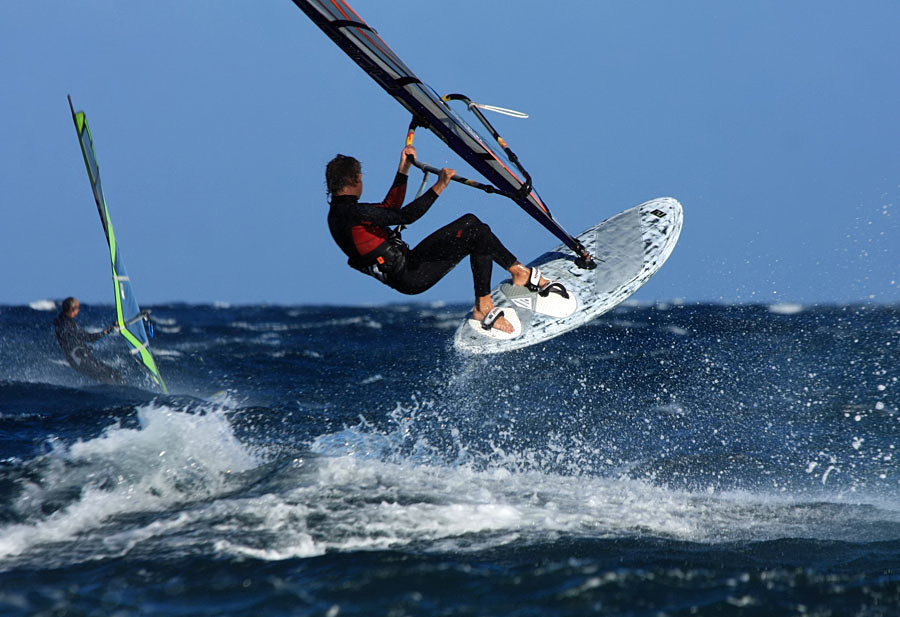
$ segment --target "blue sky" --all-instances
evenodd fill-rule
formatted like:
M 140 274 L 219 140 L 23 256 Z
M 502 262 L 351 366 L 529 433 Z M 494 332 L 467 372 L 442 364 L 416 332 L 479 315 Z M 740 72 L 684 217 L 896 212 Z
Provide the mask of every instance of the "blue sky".
M 891 0 L 858 3 L 823 1 L 729 3 L 717 1 L 571 2 L 467 2 L 353 0 L 352 6 L 423 80 L 440 92 L 463 92 L 478 101 L 524 110 L 530 119 L 491 118 L 527 167 L 556 218 L 572 234 L 635 204 L 660 196 L 675 196 L 685 207 L 685 229 L 669 263 L 635 296 L 642 301 L 843 303 L 900 301 L 900 22 L 900 4 Z M 89 115 L 106 194 L 125 262 L 143 305 L 174 301 L 301 304 L 376 304 L 411 300 L 351 270 L 327 233 L 323 166 L 338 151 L 363 160 L 367 199 L 380 200 L 392 178 L 410 118 L 288 0 L 253 2 L 232 0 L 133 2 L 49 0 L 3 3 L 0 22 L 0 109 L 6 125 L 0 145 L 0 305 L 77 295 L 85 302 L 111 302 L 108 258 L 66 102 L 66 93 Z M 406 235 L 411 243 L 464 212 L 477 213 L 524 262 L 559 243 L 509 201 L 454 184 Z M 471 274 L 465 264 L 416 301 L 470 302 Z M 422 161 L 474 173 L 442 144 L 422 130 L 415 141 Z M 412 172 L 410 197 L 421 178 Z

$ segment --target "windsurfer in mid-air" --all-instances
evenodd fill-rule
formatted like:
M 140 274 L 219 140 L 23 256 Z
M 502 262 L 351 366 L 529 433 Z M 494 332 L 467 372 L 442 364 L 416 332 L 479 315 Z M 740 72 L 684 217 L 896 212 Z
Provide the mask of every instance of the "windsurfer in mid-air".
M 117 325 L 112 325 L 100 332 L 91 333 L 79 328 L 75 321 L 80 311 L 80 303 L 75 297 L 68 297 L 63 301 L 60 312 L 54 321 L 56 336 L 69 364 L 77 371 L 95 380 L 109 384 L 125 384 L 126 380 L 120 372 L 96 359 L 89 346 L 116 329 Z
M 469 256 L 473 275 L 475 298 L 473 318 L 481 323 L 484 330 L 495 329 L 512 335 L 515 327 L 500 308 L 495 308 L 491 296 L 491 273 L 493 261 L 511 273 L 513 284 L 537 290 L 560 284 L 550 282 L 541 275 L 539 270 L 526 267 L 518 261 L 493 233 L 489 226 L 472 214 L 467 214 L 434 232 L 412 249 L 403 241 L 398 231 L 392 230 L 388 226 L 407 226 L 423 216 L 450 182 L 456 172 L 447 168 L 442 169 L 435 184 L 412 202 L 403 207 L 409 170 L 416 153 L 413 146 L 405 146 L 397 173 L 384 201 L 380 203 L 359 203 L 363 188 L 360 162 L 354 158 L 339 154 L 326 165 L 326 185 L 330 200 L 328 223 L 334 240 L 346 255 L 350 266 L 377 279 L 401 293 L 412 295 L 426 291 L 453 269 L 464 257 Z

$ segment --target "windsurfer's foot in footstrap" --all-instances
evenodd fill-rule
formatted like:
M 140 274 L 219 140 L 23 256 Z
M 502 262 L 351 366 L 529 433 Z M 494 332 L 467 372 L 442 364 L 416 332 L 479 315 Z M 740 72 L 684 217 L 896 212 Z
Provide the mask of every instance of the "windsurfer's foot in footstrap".
M 557 281 L 550 281 L 544 277 L 538 268 L 532 266 L 528 282 L 524 285 L 529 291 L 536 292 L 543 297 L 547 297 L 550 293 L 554 293 L 568 299 L 569 295 L 563 284 Z
M 520 269 L 511 270 L 513 277 L 513 284 L 505 283 L 500 285 L 500 290 L 515 306 L 556 318 L 564 318 L 569 316 L 577 310 L 577 300 L 565 287 L 562 283 L 555 281 L 550 281 L 544 277 L 538 268 L 529 268 L 522 267 L 528 274 L 524 276 Z
M 511 339 L 520 335 L 522 328 L 521 323 L 514 309 L 494 307 L 485 313 L 476 308 L 473 312 L 473 319 L 469 319 L 470 326 L 484 336 L 501 339 Z

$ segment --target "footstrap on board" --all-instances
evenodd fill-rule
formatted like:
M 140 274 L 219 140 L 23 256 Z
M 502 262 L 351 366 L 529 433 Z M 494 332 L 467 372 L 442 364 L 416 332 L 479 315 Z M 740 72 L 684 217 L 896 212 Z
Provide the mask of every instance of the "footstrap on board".
M 538 290 L 538 294 L 542 297 L 547 297 L 551 293 L 556 293 L 566 299 L 570 298 L 568 292 L 563 284 L 559 282 L 549 282 Z
M 481 325 L 484 330 L 491 330 L 496 320 L 505 315 L 503 309 L 499 307 L 495 307 L 490 310 L 481 322 Z
M 555 281 L 548 282 L 541 287 L 540 281 L 543 276 L 542 272 L 536 267 L 532 267 L 529 280 L 526 284 L 526 288 L 532 292 L 536 292 L 542 297 L 548 297 L 550 293 L 555 293 L 566 299 L 570 298 L 568 292 L 562 283 Z

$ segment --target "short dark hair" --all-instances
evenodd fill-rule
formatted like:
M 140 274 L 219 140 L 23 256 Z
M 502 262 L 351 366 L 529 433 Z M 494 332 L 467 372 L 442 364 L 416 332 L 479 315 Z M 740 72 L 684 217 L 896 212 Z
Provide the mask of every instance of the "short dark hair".
M 73 297 L 68 297 L 63 300 L 61 308 L 63 313 L 69 313 L 77 302 L 77 299 Z
M 354 184 L 361 174 L 361 163 L 354 157 L 338 154 L 326 165 L 326 185 L 327 193 L 330 197 L 350 184 Z

